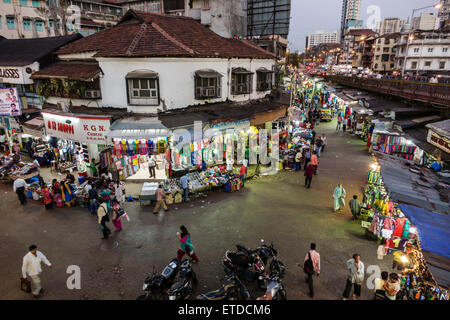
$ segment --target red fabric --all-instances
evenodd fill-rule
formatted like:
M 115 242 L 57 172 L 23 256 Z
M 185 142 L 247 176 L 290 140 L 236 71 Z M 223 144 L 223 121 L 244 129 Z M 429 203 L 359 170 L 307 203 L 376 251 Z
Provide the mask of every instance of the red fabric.
M 243 164 L 240 169 L 240 175 L 245 175 L 246 168 Z
M 312 178 L 314 174 L 314 170 L 315 172 L 313 165 L 310 164 L 310 166 L 309 164 L 304 174 L 304 176 L 306 176 Z
M 395 220 L 395 228 L 393 233 L 393 237 L 401 237 L 403 232 L 403 230 L 406 220 L 406 218 L 399 218 Z

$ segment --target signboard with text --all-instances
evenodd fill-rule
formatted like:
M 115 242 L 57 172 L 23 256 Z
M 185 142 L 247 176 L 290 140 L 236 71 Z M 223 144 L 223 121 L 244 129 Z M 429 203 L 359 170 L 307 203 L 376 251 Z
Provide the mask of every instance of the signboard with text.
M 80 142 L 94 144 L 106 144 L 106 137 L 110 129 L 110 117 L 79 116 L 65 116 L 57 114 L 42 112 L 44 119 L 46 135 L 58 138 Z
M 427 141 L 431 144 L 437 147 L 450 154 L 450 140 L 445 137 L 441 136 L 435 132 L 431 130 L 428 130 Z
M 19 97 L 18 93 L 17 88 L 3 88 L 5 89 L 0 89 L 0 115 L 5 116 L 20 116 L 22 112 L 21 111 Z

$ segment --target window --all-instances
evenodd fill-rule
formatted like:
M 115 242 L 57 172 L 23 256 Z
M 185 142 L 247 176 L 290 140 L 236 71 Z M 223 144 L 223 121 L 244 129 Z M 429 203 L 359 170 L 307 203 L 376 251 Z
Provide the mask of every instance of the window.
M 389 43 L 390 45 L 390 39 L 385 39 L 384 44 L 388 45 Z
M 24 30 L 30 31 L 31 29 L 31 20 L 29 19 L 23 19 L 23 26 Z
M 11 0 L 3 0 L 4 3 L 11 3 Z
M 434 51 L 434 48 L 428 48 L 428 52 L 431 53 Z
M 37 20 L 35 21 L 36 31 L 43 31 L 43 21 L 41 20 Z
M 0 30 L 2 26 L 2 19 L 1 21 L 2 17 L 0 15 Z
M 391 55 L 390 57 L 390 61 L 395 61 L 395 55 Z
M 445 69 L 445 66 L 446 62 L 444 61 L 440 61 L 439 64 L 439 69 Z
M 380 51 L 381 50 L 380 47 L 377 47 L 376 51 Z
M 389 52 L 389 50 L 390 52 L 389 47 L 384 47 L 383 50 L 383 52 Z
M 402 47 L 401 49 L 401 53 L 404 53 L 405 50 L 406 49 Z
M 147 78 L 131 78 L 127 76 L 128 83 L 128 87 L 129 99 L 130 104 L 139 105 L 159 105 L 159 88 L 158 79 L 156 74 L 152 74 Z
M 391 51 L 395 53 L 396 51 L 396 47 L 392 47 L 392 50 Z
M 202 8 L 206 10 L 206 9 L 210 9 L 210 1 L 208 0 L 203 0 L 203 6 Z
M 426 67 L 430 67 L 431 65 L 431 61 L 425 61 L 424 66 Z
M 49 29 L 52 30 L 53 30 L 53 20 L 51 19 L 49 19 L 48 26 L 49 24 Z
M 32 0 L 32 6 L 36 8 L 39 8 L 39 1 L 37 0 Z
M 391 63 L 390 66 L 391 69 L 395 68 L 394 67 L 394 63 Z
M 20 0 L 20 5 L 23 6 L 28 6 L 28 0 Z
M 378 64 L 376 63 L 374 67 L 376 69 L 378 69 Z
M 381 44 L 381 39 L 378 39 L 378 44 Z
M 232 77 L 231 81 L 232 89 L 232 94 L 237 95 L 244 94 L 248 94 L 252 92 L 252 73 L 248 71 L 243 68 L 237 68 L 232 71 Z
M 195 73 L 195 99 L 202 99 L 221 98 L 221 76 L 218 72 L 208 69 L 200 70 Z
M 385 62 L 388 61 L 389 61 L 390 55 L 388 54 L 383 54 L 381 57 L 381 61 Z
M 414 53 L 419 53 L 419 48 L 414 48 Z
M 411 62 L 411 67 L 412 69 L 416 69 L 417 67 L 417 63 L 418 62 L 415 61 Z
M 6 17 L 6 21 L 8 29 L 12 30 L 15 29 L 15 21 L 14 17 Z
M 379 60 L 380 59 L 380 55 L 376 55 L 376 60 Z
M 448 48 L 447 47 L 443 47 L 445 48 L 442 48 L 442 52 L 444 53 L 448 52 Z
M 271 71 L 264 68 L 262 68 L 257 70 L 257 90 L 260 91 L 267 91 L 271 90 L 272 86 L 272 73 Z

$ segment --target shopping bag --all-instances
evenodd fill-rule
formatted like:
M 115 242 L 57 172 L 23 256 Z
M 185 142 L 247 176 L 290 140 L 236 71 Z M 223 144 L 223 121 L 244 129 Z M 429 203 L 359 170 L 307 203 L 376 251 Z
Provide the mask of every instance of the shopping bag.
M 31 282 L 26 278 L 21 278 L 21 290 L 27 293 L 30 293 L 31 291 Z

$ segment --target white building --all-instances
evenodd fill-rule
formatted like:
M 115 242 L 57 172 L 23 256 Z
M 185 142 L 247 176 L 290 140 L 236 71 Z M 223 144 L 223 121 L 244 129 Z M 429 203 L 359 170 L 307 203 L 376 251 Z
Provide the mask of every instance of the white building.
M 58 57 L 63 60 L 33 75 L 33 77 L 41 79 L 40 89 L 50 87 L 49 80 L 63 77 L 71 82 L 71 92 L 66 91 L 55 94 L 49 88 L 47 102 L 66 110 L 71 106 L 84 106 L 90 108 L 110 108 L 121 109 L 131 113 L 152 114 L 196 105 L 230 101 L 235 102 L 243 102 L 263 98 L 271 91 L 275 64 L 274 55 L 244 40 L 222 38 L 191 18 L 140 12 L 130 10 L 116 27 L 105 30 L 61 48 L 58 52 Z
M 307 49 L 324 43 L 339 43 L 339 34 L 337 30 L 333 32 L 326 32 L 322 30 L 319 30 L 312 34 L 308 35 Z
M 412 28 L 415 30 L 420 30 L 427 31 L 434 30 L 435 28 L 436 22 L 436 18 L 434 14 L 432 13 L 423 13 L 418 17 L 413 18 L 412 23 Z
M 402 20 L 398 18 L 385 18 L 384 20 L 377 23 L 376 32 L 381 35 L 400 32 L 402 28 L 405 24 L 407 20 Z
M 416 75 L 426 75 L 430 76 L 442 74 L 448 74 L 450 70 L 450 36 L 448 33 L 425 32 L 414 34 L 414 40 L 409 40 L 408 46 L 407 43 L 409 34 L 403 34 L 400 41 L 397 45 L 396 65 L 396 69 L 401 70 L 405 69 L 405 73 L 408 73 Z M 406 59 L 406 65 L 404 65 Z

